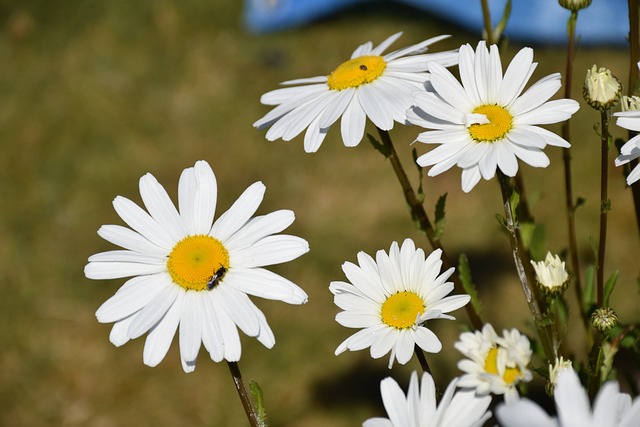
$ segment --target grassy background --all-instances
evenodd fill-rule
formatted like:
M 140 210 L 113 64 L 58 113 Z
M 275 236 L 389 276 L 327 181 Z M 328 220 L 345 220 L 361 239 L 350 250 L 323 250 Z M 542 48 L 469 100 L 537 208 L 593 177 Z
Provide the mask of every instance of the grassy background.
M 254 340 L 243 337 L 242 373 L 263 385 L 271 426 L 350 426 L 381 413 L 378 383 L 388 373 L 385 360 L 371 361 L 366 351 L 333 357 L 334 348 L 350 333 L 333 321 L 336 311 L 327 283 L 344 278 L 339 266 L 362 250 L 372 253 L 408 236 L 426 245 L 411 224 L 396 180 L 387 162 L 365 143 L 350 150 L 342 146 L 337 128 L 332 130 L 317 155 L 304 154 L 300 137 L 290 143 L 270 142 L 250 125 L 269 110 L 258 103 L 260 95 L 287 79 L 327 74 L 367 39 L 377 43 L 396 31 L 405 32 L 397 48 L 446 32 L 457 35 L 437 47 L 445 50 L 479 38 L 411 9 L 377 4 L 364 6 L 302 28 L 261 36 L 247 34 L 240 25 L 241 2 L 208 1 L 33 1 L 22 5 L 0 1 L 0 145 L 0 348 L 0 426 L 232 426 L 246 424 L 225 364 L 214 364 L 202 353 L 195 374 L 183 374 L 175 344 L 162 364 L 152 370 L 142 364 L 143 338 L 116 349 L 108 341 L 110 325 L 97 324 L 93 313 L 124 281 L 91 282 L 82 275 L 87 256 L 112 247 L 95 234 L 101 224 L 122 223 L 109 203 L 118 193 L 139 202 L 137 180 L 151 171 L 175 199 L 180 171 L 202 158 L 210 162 L 219 180 L 221 213 L 250 183 L 261 179 L 268 188 L 261 214 L 285 207 L 296 211 L 297 221 L 288 231 L 309 240 L 312 252 L 293 262 L 273 269 L 304 287 L 311 300 L 303 307 L 258 300 L 276 334 L 277 346 L 269 352 Z M 506 237 L 500 231 L 493 214 L 502 211 L 497 183 L 482 181 L 470 195 L 461 193 L 459 169 L 426 181 L 429 212 L 440 193 L 448 192 L 448 228 L 443 241 L 453 256 L 468 253 L 488 317 L 497 329 L 515 326 L 527 331 L 525 302 L 511 264 Z M 630 195 L 618 170 L 612 170 L 608 270 L 621 269 L 619 288 L 613 302 L 623 321 L 631 321 L 638 307 L 626 301 L 636 290 L 638 241 Z M 575 194 L 587 197 L 587 205 L 578 211 L 578 233 L 585 262 L 591 260 L 588 235 L 597 236 L 599 140 L 590 127 L 599 117 L 584 107 L 574 121 Z M 539 170 L 523 167 L 537 218 L 546 224 L 551 250 L 560 251 L 565 245 L 561 151 L 549 148 L 553 168 Z M 440 321 L 433 324 L 446 349 L 429 360 L 442 384 L 455 375 L 458 356 L 451 348 L 462 323 Z M 602 48 L 579 52 L 574 93 L 579 95 L 583 72 L 593 63 L 606 64 L 626 83 L 626 52 Z M 560 48 L 538 47 L 536 79 L 563 68 L 564 54 Z M 402 127 L 393 133 L 405 164 L 410 165 L 409 143 L 420 130 Z M 415 361 L 394 369 L 393 375 L 404 385 Z M 503 56 L 510 59 L 519 47 L 513 44 Z M 576 351 L 581 351 L 579 334 L 571 337 Z

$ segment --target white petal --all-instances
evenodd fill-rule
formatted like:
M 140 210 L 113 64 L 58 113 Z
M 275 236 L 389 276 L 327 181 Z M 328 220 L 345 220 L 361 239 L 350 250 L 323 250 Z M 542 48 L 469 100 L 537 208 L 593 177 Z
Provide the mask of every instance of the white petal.
M 437 93 L 448 103 L 461 112 L 472 112 L 474 105 L 463 87 L 448 70 L 439 64 L 435 63 L 430 63 L 429 65 L 431 73 L 430 81 Z
M 294 236 L 280 234 L 266 237 L 250 247 L 230 254 L 230 264 L 235 268 L 250 268 L 259 267 L 283 263 L 295 259 L 309 251 L 308 243 L 304 239 Z
M 98 231 L 98 235 L 107 241 L 121 247 L 135 252 L 158 256 L 167 256 L 167 250 L 153 243 L 138 233 L 128 228 L 118 225 L 102 225 Z
M 212 360 L 216 362 L 223 360 L 224 354 L 224 343 L 223 338 L 218 321 L 218 317 L 211 302 L 211 298 L 209 296 L 205 296 L 202 300 L 203 315 L 202 336 L 202 341 Z
M 403 392 L 395 381 L 390 377 L 381 381 L 380 389 L 385 409 L 393 426 L 398 426 L 408 427 L 415 425 L 409 417 L 409 411 L 407 410 L 406 399 Z
M 303 146 L 306 153 L 313 153 L 317 151 L 321 145 L 325 138 L 329 128 L 320 128 L 319 123 L 321 119 L 322 115 L 319 115 L 310 123 L 305 134 Z
M 203 306 L 202 302 L 203 298 L 197 291 L 187 291 L 184 296 L 182 307 L 181 318 L 179 328 L 179 342 L 181 359 L 186 362 L 191 362 L 195 361 L 199 351 L 202 340 Z
M 266 188 L 262 182 L 256 182 L 247 188 L 228 210 L 217 219 L 210 230 L 209 234 L 221 241 L 224 242 L 244 225 L 255 213 L 263 199 Z
M 470 192 L 480 180 L 481 176 L 478 166 L 473 166 L 462 171 L 462 188 L 464 192 Z
M 558 123 L 569 119 L 579 108 L 579 104 L 575 101 L 571 99 L 560 99 L 547 102 L 536 109 L 528 112 L 517 117 L 517 125 L 524 124 L 534 125 Z
M 210 230 L 215 212 L 217 201 L 217 181 L 212 169 L 206 161 L 198 161 L 193 168 L 188 168 L 182 173 L 179 183 L 179 204 L 180 214 L 189 234 L 207 234 Z
M 547 167 L 550 163 L 549 159 L 544 152 L 537 149 L 531 149 L 520 146 L 516 144 L 512 144 L 512 148 L 516 156 L 524 162 L 534 167 Z
M 505 143 L 497 143 L 495 153 L 497 157 L 497 162 L 498 166 L 503 173 L 508 176 L 513 177 L 517 173 L 518 169 L 518 164 L 517 159 L 510 145 Z
M 356 90 L 352 88 L 338 91 L 331 91 L 331 101 L 323 113 L 317 118 L 319 128 L 325 129 L 332 125 L 342 115 L 353 98 Z
M 119 321 L 115 322 L 111 330 L 109 337 L 110 342 L 117 347 L 121 346 L 130 340 L 128 333 L 128 329 L 131 322 L 134 316 L 130 316 Z
M 509 105 L 519 96 L 535 68 L 535 64 L 533 64 L 533 49 L 526 47 L 519 51 L 510 63 L 505 73 L 498 95 L 498 105 Z
M 561 88 L 561 78 L 559 73 L 555 73 L 547 76 L 537 82 L 533 85 L 523 94 L 513 102 L 509 108 L 511 115 L 518 116 L 538 108 L 556 93 Z
M 259 342 L 263 344 L 266 348 L 271 349 L 275 344 L 275 338 L 273 333 L 266 320 L 266 318 L 262 312 L 256 306 L 255 313 L 258 317 L 260 324 L 260 331 L 257 337 L 256 337 Z
M 402 35 L 402 32 L 397 32 L 383 41 L 382 43 L 370 51 L 369 55 L 380 55 L 393 43 Z
M 171 286 L 171 282 L 160 276 L 139 276 L 129 280 L 126 287 L 122 289 L 102 304 L 96 312 L 97 320 L 101 323 L 108 323 L 118 321 L 130 316 L 140 310 L 156 297 L 164 287 Z
M 248 247 L 263 238 L 270 235 L 278 233 L 282 231 L 292 224 L 295 219 L 295 215 L 293 211 L 287 210 L 278 210 L 263 216 L 258 216 L 251 219 L 239 230 L 225 241 L 225 246 L 230 252 Z
M 170 346 L 177 329 L 179 323 L 184 292 L 180 292 L 175 300 L 174 304 L 169 309 L 159 322 L 152 329 L 146 339 L 143 354 L 143 362 L 150 367 L 155 367 L 163 360 Z
M 114 208 L 120 217 L 132 228 L 148 240 L 164 249 L 168 252 L 176 242 L 171 237 L 150 215 L 132 201 L 122 196 L 117 196 L 113 201 Z
M 413 332 L 413 339 L 418 346 L 423 350 L 430 353 L 437 353 L 441 351 L 442 345 L 440 341 L 434 333 L 429 329 L 425 327 L 417 327 Z
M 357 93 L 357 99 L 366 115 L 379 129 L 390 131 L 393 127 L 393 118 L 389 113 L 384 103 L 385 101 L 377 92 L 373 84 L 359 86 Z
M 217 318 L 224 344 L 224 359 L 228 361 L 235 362 L 239 360 L 241 356 L 241 345 L 237 327 L 233 320 L 231 319 L 222 305 L 215 297 L 215 292 L 208 292 L 206 295 L 210 300 Z
M 155 297 L 142 309 L 137 313 L 130 326 L 129 331 L 130 338 L 134 339 L 142 335 L 156 325 L 176 302 L 184 293 L 183 289 L 176 285 L 163 287 L 160 293 Z M 179 317 L 180 311 L 177 312 Z
M 214 299 L 219 302 L 229 316 L 238 327 L 248 336 L 253 337 L 258 335 L 260 328 L 259 321 L 256 315 L 257 309 L 245 294 L 227 286 L 219 286 L 211 291 Z
M 239 291 L 262 298 L 282 301 L 291 304 L 303 304 L 307 302 L 308 298 L 307 294 L 299 287 L 292 282 L 270 271 L 261 268 L 243 269 L 235 268 L 227 272 L 224 278 L 224 283 L 234 288 Z
M 366 115 L 357 99 L 357 91 L 354 97 L 346 109 L 341 120 L 341 133 L 345 147 L 353 147 L 358 145 L 363 138 L 366 121 Z
M 100 280 L 121 278 L 142 275 L 156 274 L 166 271 L 166 264 L 147 264 L 128 262 L 91 262 L 86 265 L 84 269 L 84 273 L 87 278 L 96 280 Z
M 411 358 L 413 354 L 415 345 L 412 335 L 408 330 L 401 330 L 397 339 L 395 347 L 396 356 L 398 363 L 405 365 Z
M 352 59 L 370 54 L 372 50 L 372 43 L 373 42 L 369 41 L 361 45 L 352 53 L 351 58 Z
M 146 208 L 149 213 L 175 242 L 180 240 L 186 235 L 187 231 L 174 205 L 163 186 L 161 186 L 154 176 L 148 173 L 140 178 L 139 183 L 139 188 L 142 199 Z

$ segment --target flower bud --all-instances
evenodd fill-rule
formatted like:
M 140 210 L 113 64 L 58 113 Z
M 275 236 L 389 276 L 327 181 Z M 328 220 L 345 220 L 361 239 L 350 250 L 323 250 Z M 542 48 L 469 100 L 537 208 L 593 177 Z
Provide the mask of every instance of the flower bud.
M 581 9 L 588 7 L 591 3 L 592 0 L 559 0 L 559 5 L 569 10 L 576 12 Z
M 572 364 L 571 360 L 564 360 L 561 356 L 555 360 L 555 364 L 549 364 L 549 382 L 547 383 L 546 390 L 549 395 L 552 395 L 557 381 L 558 375 L 565 370 L 572 370 Z
M 616 326 L 618 322 L 618 317 L 612 308 L 608 307 L 602 307 L 595 310 L 591 317 L 592 324 L 599 332 L 604 332 Z
M 583 95 L 586 102 L 593 108 L 602 111 L 609 109 L 615 105 L 619 101 L 622 91 L 622 87 L 619 80 L 613 75 L 609 69 L 602 67 L 598 68 L 594 64 L 591 69 L 587 71 L 587 73 L 583 88 Z
M 535 271 L 538 284 L 541 291 L 548 295 L 557 295 L 565 291 L 569 282 L 569 276 L 565 268 L 565 264 L 557 255 L 553 256 L 549 251 L 544 261 L 537 262 L 531 261 Z
M 640 97 L 638 96 L 628 96 L 624 95 L 626 96 L 622 96 L 621 103 L 621 110 L 624 111 L 635 111 L 640 110 Z

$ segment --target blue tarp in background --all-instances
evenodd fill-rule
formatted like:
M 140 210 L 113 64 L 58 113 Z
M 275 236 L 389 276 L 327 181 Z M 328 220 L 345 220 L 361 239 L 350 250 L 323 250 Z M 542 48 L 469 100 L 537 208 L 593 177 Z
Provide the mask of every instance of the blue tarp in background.
M 373 7 L 381 1 L 363 0 L 245 0 L 244 22 L 249 30 L 256 33 L 281 30 L 306 24 L 316 19 L 329 16 L 345 8 L 359 4 L 363 7 Z M 511 39 L 526 42 L 534 43 L 565 44 L 567 39 L 566 24 L 570 12 L 559 6 L 557 0 L 512 0 L 512 12 L 505 33 Z M 626 45 L 629 30 L 627 0 L 593 0 L 591 6 L 579 12 L 577 31 L 581 38 L 581 43 L 591 45 Z M 481 33 L 483 20 L 480 2 L 476 0 L 385 0 L 404 4 L 420 9 L 474 32 Z M 494 25 L 500 18 L 507 0 L 489 0 Z

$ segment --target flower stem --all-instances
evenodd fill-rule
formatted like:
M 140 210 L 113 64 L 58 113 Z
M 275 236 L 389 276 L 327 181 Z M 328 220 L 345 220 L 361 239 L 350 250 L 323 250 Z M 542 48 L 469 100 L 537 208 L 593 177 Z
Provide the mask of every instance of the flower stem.
M 601 167 L 600 216 L 599 243 L 597 265 L 597 307 L 603 307 L 604 301 L 604 265 L 606 244 L 607 228 L 607 214 L 610 209 L 610 202 L 608 198 L 608 159 L 609 145 L 611 137 L 609 133 L 608 125 L 609 117 L 609 110 L 605 110 L 601 112 Z
M 595 340 L 590 352 L 589 359 L 589 367 L 588 372 L 589 376 L 588 381 L 588 390 L 590 398 L 594 400 L 600 385 L 600 371 L 602 359 L 602 345 L 604 341 L 605 333 L 597 331 Z
M 505 225 L 509 235 L 513 258 L 518 276 L 520 280 L 527 304 L 532 315 L 537 332 L 545 354 L 548 360 L 555 360 L 558 352 L 557 345 L 553 340 L 553 334 L 546 328 L 542 325 L 542 317 L 534 289 L 531 285 L 532 281 L 529 279 L 523 258 L 526 253 L 520 248 L 520 241 L 517 230 L 516 221 L 511 200 L 513 189 L 509 182 L 509 178 L 498 169 L 497 173 L 501 189 L 505 213 L 506 221 Z M 554 342 L 553 347 L 550 343 Z
M 388 132 L 377 128 L 384 148 L 385 155 L 390 161 L 401 186 L 407 203 L 411 211 L 412 215 L 417 221 L 421 229 L 425 234 L 433 249 L 438 249 L 442 250 L 442 258 L 444 269 L 449 269 L 453 265 L 447 253 L 444 249 L 440 241 L 436 237 L 435 231 L 422 204 L 418 198 L 407 176 L 393 145 L 392 141 Z M 472 304 L 467 304 L 465 307 L 471 323 L 474 329 L 482 329 L 483 322 L 479 314 L 475 310 Z M 461 293 L 466 293 L 456 271 L 451 277 L 456 292 Z
M 567 225 L 571 263 L 573 275 L 575 279 L 575 288 L 578 305 L 583 323 L 586 329 L 588 326 L 588 320 L 584 310 L 582 284 L 575 225 L 575 209 L 574 198 L 572 186 L 571 161 L 571 148 L 564 148 L 563 153 L 565 188 L 565 199 L 567 218 Z M 568 42 L 566 67 L 565 98 L 571 99 L 571 95 L 574 53 L 575 39 L 575 34 L 578 12 L 573 10 L 567 24 L 568 34 Z M 566 141 L 570 142 L 571 138 L 570 131 L 570 120 L 566 120 L 562 126 L 562 136 Z
M 432 376 L 432 372 L 423 351 L 422 350 L 418 345 L 415 345 L 414 351 L 417 358 L 421 366 L 422 370 Z
M 242 379 L 242 376 L 238 366 L 237 362 L 228 362 L 227 363 L 232 376 L 237 391 L 250 424 L 253 427 L 260 427 L 259 420 L 251 401 L 249 393 Z
M 493 38 L 493 29 L 488 2 L 488 0 L 481 0 L 482 9 L 483 15 L 483 21 L 485 29 L 487 45 L 495 44 L 495 40 Z

